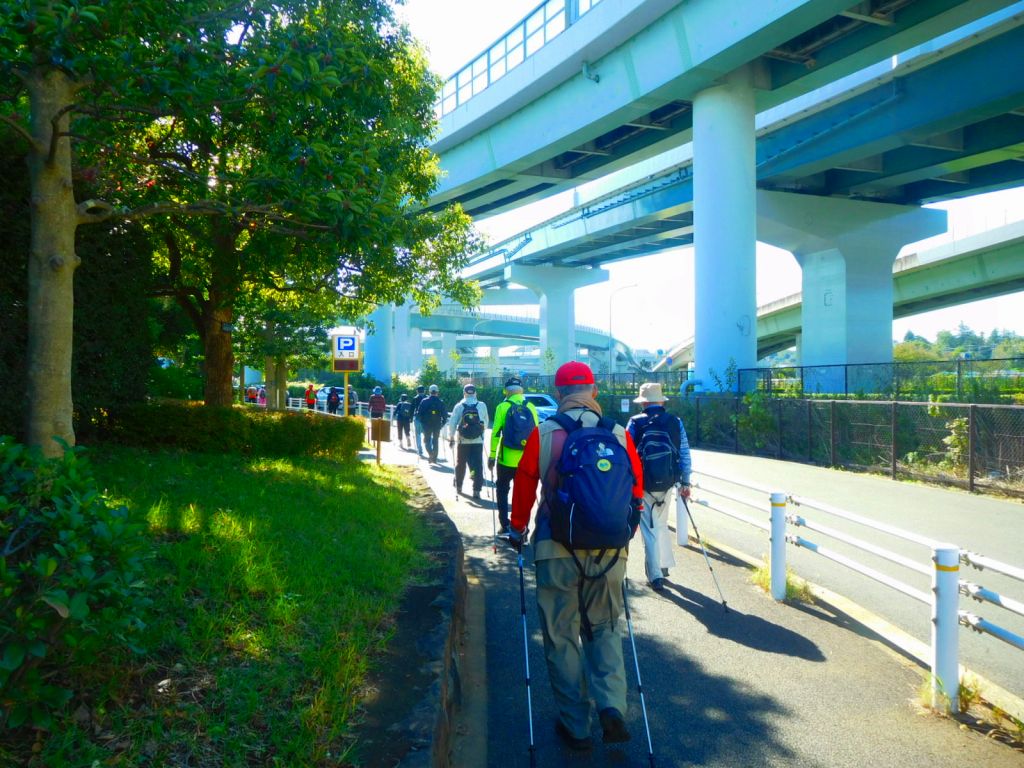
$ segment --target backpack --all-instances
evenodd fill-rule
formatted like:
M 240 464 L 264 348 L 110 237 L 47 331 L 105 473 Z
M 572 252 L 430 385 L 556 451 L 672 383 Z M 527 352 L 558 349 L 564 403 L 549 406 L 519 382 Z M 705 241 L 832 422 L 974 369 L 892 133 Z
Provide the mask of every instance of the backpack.
M 568 433 L 557 465 L 558 485 L 550 506 L 552 538 L 570 549 L 618 549 L 626 546 L 631 537 L 632 488 L 635 480 L 629 455 L 614 433 L 615 421 L 603 416 L 595 427 L 587 427 L 565 414 L 556 414 L 552 418 Z
M 396 418 L 401 421 L 409 421 L 412 417 L 412 404 L 408 402 L 402 402 L 397 405 Z
M 333 391 L 328 395 L 327 400 L 328 404 L 332 405 L 336 405 L 340 403 L 340 395 L 335 391 Z
M 458 428 L 458 432 L 463 438 L 472 440 L 480 438 L 484 432 L 484 427 L 479 415 L 478 404 L 470 405 L 464 403 L 462 414 Z
M 549 507 L 552 539 L 568 548 L 579 574 L 577 589 L 581 633 L 588 640 L 594 640 L 583 592 L 585 582 L 604 578 L 619 559 L 620 553 L 630 540 L 636 523 L 633 516 L 632 491 L 635 480 L 629 455 L 614 433 L 615 421 L 602 416 L 596 426 L 587 427 L 563 413 L 551 417 L 568 433 L 556 466 L 558 484 Z M 603 551 L 596 561 L 600 563 L 605 549 L 615 550 L 606 565 L 596 573 L 588 573 L 576 554 L 575 549 L 597 549 Z
M 528 438 L 536 426 L 533 414 L 525 404 L 508 401 L 509 405 L 501 430 L 501 438 L 503 446 L 509 449 L 520 451 L 524 449 Z
M 420 415 L 420 419 L 423 426 L 430 429 L 439 429 L 442 425 L 444 417 L 443 410 L 443 405 L 439 399 L 435 397 L 428 397 L 423 402 L 427 404 L 425 409 L 421 407 L 423 411 Z
M 635 431 L 637 438 L 636 447 L 643 466 L 643 484 L 646 491 L 666 491 L 676 483 L 680 475 L 678 420 L 668 413 L 660 413 L 652 417 L 648 416 L 645 420 L 637 419 Z

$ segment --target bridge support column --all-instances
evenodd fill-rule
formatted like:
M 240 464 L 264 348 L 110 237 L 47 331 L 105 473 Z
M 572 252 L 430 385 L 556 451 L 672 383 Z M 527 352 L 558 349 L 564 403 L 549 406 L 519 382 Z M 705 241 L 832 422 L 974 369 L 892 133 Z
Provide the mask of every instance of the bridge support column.
M 727 369 L 733 362 L 738 369 L 756 366 L 756 234 L 755 107 L 751 70 L 745 68 L 728 75 L 722 83 L 696 94 L 693 106 L 695 267 L 695 376 L 714 389 L 716 376 L 725 386 Z
M 447 373 L 452 372 L 455 368 L 455 364 L 452 356 L 456 349 L 457 334 L 452 332 L 443 332 L 441 335 L 441 348 L 438 354 L 438 366 L 441 371 Z
M 411 327 L 410 320 L 412 307 L 407 303 L 395 308 L 394 313 L 394 344 L 395 348 L 393 374 L 409 373 L 418 370 L 421 364 L 422 353 L 421 332 L 418 328 Z
M 946 231 L 946 212 L 908 206 L 771 192 L 758 192 L 759 235 L 762 240 L 791 251 L 802 267 L 802 334 L 800 342 L 800 364 L 814 366 L 892 362 L 893 263 L 900 249 L 906 244 Z M 843 387 L 849 391 L 877 389 L 877 383 L 844 377 Z M 835 390 L 835 381 L 827 385 Z
M 395 305 L 381 305 L 369 316 L 374 324 L 373 334 L 368 333 L 365 338 L 364 363 L 366 373 L 384 382 L 389 382 L 392 372 L 395 368 Z
M 572 269 L 556 267 L 511 265 L 504 270 L 506 279 L 528 288 L 538 295 L 540 304 L 539 329 L 539 343 L 542 367 L 545 351 L 551 348 L 558 364 L 574 359 L 576 355 L 575 332 L 575 313 L 574 294 L 576 289 L 608 280 L 609 273 L 602 269 Z

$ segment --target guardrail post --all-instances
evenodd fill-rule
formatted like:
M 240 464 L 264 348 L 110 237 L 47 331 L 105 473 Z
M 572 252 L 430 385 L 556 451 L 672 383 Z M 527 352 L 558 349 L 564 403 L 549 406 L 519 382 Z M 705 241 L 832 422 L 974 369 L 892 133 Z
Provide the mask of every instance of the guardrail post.
M 772 598 L 777 601 L 783 601 L 786 596 L 786 542 L 785 538 L 786 530 L 786 506 L 787 494 L 780 492 L 773 492 L 770 497 L 771 508 L 770 517 L 770 589 Z
M 934 569 L 932 583 L 933 594 L 931 640 L 931 707 L 935 709 L 954 713 L 959 712 L 958 694 L 959 690 L 958 645 L 959 616 L 958 612 L 959 596 L 959 571 L 960 551 L 958 546 L 945 544 L 933 548 Z

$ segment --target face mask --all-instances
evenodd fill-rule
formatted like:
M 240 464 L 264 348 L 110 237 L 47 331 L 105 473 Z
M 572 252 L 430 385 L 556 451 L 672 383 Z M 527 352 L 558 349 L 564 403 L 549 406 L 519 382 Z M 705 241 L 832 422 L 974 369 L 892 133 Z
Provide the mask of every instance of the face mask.
M 465 394 L 465 402 L 470 405 L 476 404 L 477 400 L 476 395 Z

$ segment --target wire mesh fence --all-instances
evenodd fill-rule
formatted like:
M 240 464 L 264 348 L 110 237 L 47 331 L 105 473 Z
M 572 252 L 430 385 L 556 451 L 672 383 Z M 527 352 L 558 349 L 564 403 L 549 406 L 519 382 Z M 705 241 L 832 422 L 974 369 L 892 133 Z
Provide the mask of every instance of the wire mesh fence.
M 961 402 L 1013 403 L 1016 398 L 1024 398 L 1024 357 L 985 360 L 963 359 L 932 361 L 745 369 L 737 371 L 737 392 L 759 391 L 771 396 L 782 396 L 906 400 L 949 399 Z
M 669 409 L 684 420 L 691 446 L 866 471 L 959 486 L 972 490 L 999 492 L 1024 498 L 1024 407 L 952 403 L 912 403 L 895 401 L 819 400 L 789 398 L 699 396 L 669 402 Z

